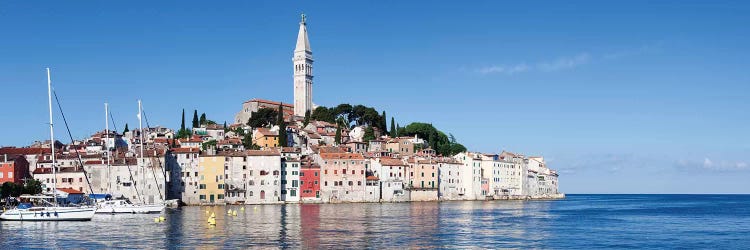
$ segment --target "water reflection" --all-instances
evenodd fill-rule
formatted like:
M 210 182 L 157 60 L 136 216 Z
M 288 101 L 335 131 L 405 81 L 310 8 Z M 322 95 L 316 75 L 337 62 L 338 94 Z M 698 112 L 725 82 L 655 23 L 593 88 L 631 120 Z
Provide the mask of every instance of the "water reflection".
M 640 210 L 627 209 L 632 203 L 615 199 L 606 200 L 588 199 L 574 197 L 561 201 L 488 201 L 349 204 L 305 204 L 245 206 L 243 211 L 241 206 L 188 207 L 166 210 L 166 222 L 156 223 L 152 220 L 156 215 L 96 215 L 92 222 L 0 222 L 0 249 L 31 248 L 199 248 L 204 249 L 247 248 L 435 248 L 464 248 L 468 246 L 487 248 L 601 248 L 647 246 L 673 248 L 663 244 L 679 237 L 681 246 L 692 240 L 707 240 L 706 235 L 724 238 L 728 242 L 743 242 L 736 232 L 750 232 L 750 221 L 747 210 L 750 199 L 719 201 L 712 199 L 693 206 L 690 213 L 671 213 L 669 209 L 679 209 L 686 204 L 684 200 L 664 199 L 653 199 Z M 655 240 L 643 246 L 638 235 L 648 235 Z M 207 220 L 211 213 L 216 214 L 216 226 L 208 225 Z M 238 211 L 236 217 L 226 213 L 229 209 Z M 722 207 L 727 212 L 716 212 L 715 207 Z M 722 245 L 727 249 L 736 245 Z M 691 238 L 680 238 L 691 234 Z

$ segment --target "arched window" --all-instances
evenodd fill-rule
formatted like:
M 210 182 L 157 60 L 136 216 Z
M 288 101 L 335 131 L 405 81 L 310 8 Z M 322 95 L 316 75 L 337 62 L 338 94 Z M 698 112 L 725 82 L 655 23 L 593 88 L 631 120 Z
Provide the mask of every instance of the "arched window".
M 249 194 L 250 197 L 254 196 L 253 195 L 253 191 L 250 191 Z

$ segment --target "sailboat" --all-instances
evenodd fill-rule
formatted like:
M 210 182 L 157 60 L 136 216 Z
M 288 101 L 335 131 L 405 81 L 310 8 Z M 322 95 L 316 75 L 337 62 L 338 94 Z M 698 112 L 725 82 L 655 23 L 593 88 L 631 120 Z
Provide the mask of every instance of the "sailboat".
M 117 199 L 113 200 L 107 200 L 97 203 L 97 213 L 108 214 L 129 213 L 127 214 L 146 213 L 161 213 L 165 208 L 165 204 L 134 204 L 126 199 Z M 138 118 L 139 118 L 141 150 L 138 164 L 141 165 L 143 160 L 143 134 L 141 118 L 142 111 L 140 99 L 138 102 L 139 106 L 139 111 Z M 108 172 L 109 170 L 109 150 L 107 145 L 107 156 Z M 108 121 L 106 121 L 105 133 L 109 133 Z M 107 114 L 109 113 L 107 104 L 105 104 L 105 110 Z M 104 120 L 108 119 L 106 115 Z
M 95 213 L 96 207 L 63 207 L 58 205 L 57 201 L 55 149 L 54 141 L 54 133 L 51 94 L 51 80 L 49 67 L 47 68 L 48 88 L 49 114 L 50 140 L 53 180 L 52 196 L 36 196 L 24 195 L 19 198 L 30 203 L 21 203 L 15 208 L 6 211 L 0 214 L 0 220 L 25 221 L 90 221 Z

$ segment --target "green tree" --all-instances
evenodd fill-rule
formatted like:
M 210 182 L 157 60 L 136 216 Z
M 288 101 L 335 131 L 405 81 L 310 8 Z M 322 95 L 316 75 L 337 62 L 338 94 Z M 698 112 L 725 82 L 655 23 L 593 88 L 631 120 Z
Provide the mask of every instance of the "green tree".
M 206 121 L 206 117 L 205 113 L 202 113 L 200 116 L 199 121 L 199 125 L 204 125 L 208 124 L 206 123 L 207 119 Z
M 352 112 L 352 106 L 349 104 L 343 103 L 345 104 L 340 104 L 333 109 L 334 116 L 338 118 L 342 118 L 346 120 L 346 123 L 347 127 L 351 124 L 352 120 L 350 120 L 350 116 Z
M 197 112 L 197 110 L 194 110 L 194 113 L 192 123 L 192 128 L 196 128 L 199 127 L 199 120 Z
M 128 126 L 127 122 L 123 131 L 123 134 L 125 134 L 125 133 L 130 131 L 128 127 Z
M 384 111 L 382 111 L 382 114 L 380 118 L 381 124 L 381 130 L 383 135 L 387 135 L 388 133 L 387 128 L 387 124 L 386 120 L 387 120 L 386 116 L 386 112 Z
M 390 117 L 392 118 L 391 121 L 390 136 L 394 138 L 397 137 L 397 133 L 395 125 L 395 119 L 394 117 Z
M 336 145 L 340 145 L 341 143 L 341 125 L 339 125 L 336 130 L 335 137 L 335 141 Z
M 311 116 L 311 111 L 309 110 L 308 109 L 305 113 L 305 115 L 303 123 L 303 128 L 307 126 L 309 124 Z
M 34 179 L 28 179 L 23 187 L 23 193 L 26 194 L 38 194 L 42 193 L 43 190 L 41 181 Z
M 183 108 L 182 113 L 182 118 L 180 130 L 185 130 L 185 112 Z
M 279 127 L 279 146 L 284 147 L 288 146 L 287 138 L 286 123 L 284 120 L 283 115 L 283 107 L 281 103 L 279 106 L 277 123 Z
M 202 144 L 202 150 L 206 150 L 213 147 L 215 148 L 217 143 L 217 141 L 215 140 L 210 140 L 210 141 L 203 143 Z
M 266 127 L 277 124 L 278 120 L 277 115 L 278 117 L 278 113 L 275 109 L 269 108 L 262 108 L 257 111 L 251 113 L 251 117 L 248 120 L 247 125 L 254 128 Z
M 4 182 L 0 188 L 1 188 L 0 192 L 0 196 L 2 196 L 2 198 L 13 197 L 18 197 L 22 191 L 20 186 L 12 182 Z
M 367 127 L 364 134 L 363 139 L 364 142 L 368 142 L 375 139 L 374 130 L 372 127 L 373 126 L 367 126 Z
M 314 120 L 319 121 L 323 121 L 333 123 L 335 122 L 335 116 L 332 110 L 327 108 L 323 106 L 319 106 L 312 112 L 311 117 Z

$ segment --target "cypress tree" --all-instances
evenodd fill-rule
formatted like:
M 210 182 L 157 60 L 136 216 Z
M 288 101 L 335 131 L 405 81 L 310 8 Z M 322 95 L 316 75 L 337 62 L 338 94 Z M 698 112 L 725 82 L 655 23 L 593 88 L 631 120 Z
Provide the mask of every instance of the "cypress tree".
M 124 134 L 127 132 L 129 132 L 128 124 L 126 123 L 123 133 Z
M 192 122 L 192 128 L 196 128 L 199 127 L 199 121 L 197 113 L 197 110 L 194 110 L 194 114 Z
M 338 127 L 337 125 L 337 129 L 335 135 L 335 141 L 336 145 L 342 144 L 341 143 L 341 127 L 340 123 Z
M 181 124 L 180 131 L 184 131 L 185 129 L 185 111 L 183 108 L 182 113 L 182 119 Z
M 391 120 L 390 133 L 391 137 L 397 137 L 397 133 L 395 125 L 395 120 L 393 116 Z
M 384 135 L 387 134 L 387 130 L 386 113 L 385 111 L 382 111 L 381 122 L 381 129 Z
M 205 113 L 202 113 L 199 120 L 199 125 L 205 125 L 207 120 L 206 121 L 206 117 Z
M 311 112 L 312 111 L 308 110 L 305 113 L 305 117 L 303 123 L 303 127 L 305 127 L 309 124 L 310 120 Z
M 279 127 L 279 135 L 278 140 L 279 138 L 279 145 L 282 147 L 287 146 L 286 126 L 285 122 L 283 118 L 283 104 L 280 104 L 279 108 L 278 115 L 277 123 Z
M 229 129 L 228 129 L 226 121 L 225 120 L 223 125 L 225 133 L 228 132 Z

